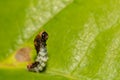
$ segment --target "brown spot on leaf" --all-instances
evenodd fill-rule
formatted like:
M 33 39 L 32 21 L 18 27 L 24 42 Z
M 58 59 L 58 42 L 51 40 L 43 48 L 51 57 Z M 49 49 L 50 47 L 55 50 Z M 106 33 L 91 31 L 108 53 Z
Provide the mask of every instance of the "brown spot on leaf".
M 31 60 L 30 57 L 31 48 L 27 47 L 23 48 L 22 48 L 18 50 L 15 56 L 15 59 L 20 62 L 26 62 Z

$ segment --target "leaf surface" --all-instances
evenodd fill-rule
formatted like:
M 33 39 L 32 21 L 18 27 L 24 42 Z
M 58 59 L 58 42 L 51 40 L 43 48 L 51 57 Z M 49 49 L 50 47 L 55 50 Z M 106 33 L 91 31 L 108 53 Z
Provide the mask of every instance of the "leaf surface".
M 0 30 L 1 36 L 1 45 L 0 58 L 5 65 L 0 64 L 0 66 L 4 66 L 0 70 L 0 80 L 4 79 L 9 80 L 13 80 L 17 78 L 17 80 L 25 79 L 27 80 L 31 79 L 32 80 L 39 80 L 37 79 L 44 80 L 86 80 L 119 80 L 120 78 L 119 72 L 120 68 L 119 66 L 120 60 L 120 52 L 119 48 L 120 42 L 120 7 L 120 0 L 93 0 L 92 1 L 86 0 L 76 0 L 70 1 L 58 0 L 58 5 L 56 0 L 52 0 L 51 2 L 47 0 L 43 1 L 39 1 L 26 1 L 25 2 L 19 1 L 13 3 L 19 3 L 12 6 L 8 7 L 2 7 L 3 11 L 1 11 L 0 16 L 2 17 L 0 20 L 0 26 L 2 26 Z M 12 59 L 10 55 L 14 56 L 19 49 L 26 47 L 30 47 L 32 51 L 31 50 L 31 54 L 35 54 L 33 43 L 34 38 L 39 31 L 43 30 L 43 29 L 47 31 L 49 35 L 49 39 L 47 43 L 47 46 L 49 54 L 49 60 L 47 66 L 46 71 L 41 74 L 28 72 L 25 65 L 20 65 Z M 13 68 L 6 67 L 7 63 L 15 64 Z M 5 4 L 0 6 L 9 5 L 13 5 L 8 3 L 10 1 L 0 1 Z M 54 4 L 55 8 L 56 9 L 54 12 L 53 6 L 53 2 Z M 11 9 L 13 8 L 13 11 L 9 11 L 9 8 Z M 46 4 L 52 5 L 52 7 Z M 16 6 L 15 8 L 12 7 Z

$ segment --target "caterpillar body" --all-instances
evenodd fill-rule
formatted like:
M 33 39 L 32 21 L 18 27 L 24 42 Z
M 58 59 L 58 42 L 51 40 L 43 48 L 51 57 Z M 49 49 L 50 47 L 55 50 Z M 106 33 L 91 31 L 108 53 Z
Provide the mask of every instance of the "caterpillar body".
M 48 36 L 47 32 L 43 31 L 39 33 L 34 40 L 34 44 L 37 54 L 35 61 L 36 62 L 32 62 L 34 63 L 28 65 L 27 68 L 29 71 L 38 72 L 39 72 L 43 71 L 46 65 L 48 58 L 47 50 L 46 46 L 46 42 L 48 38 Z

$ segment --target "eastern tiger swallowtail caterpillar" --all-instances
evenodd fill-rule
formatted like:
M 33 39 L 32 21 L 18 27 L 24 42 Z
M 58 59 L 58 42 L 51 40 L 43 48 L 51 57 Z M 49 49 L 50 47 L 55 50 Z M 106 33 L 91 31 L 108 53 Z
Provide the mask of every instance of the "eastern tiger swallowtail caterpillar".
M 48 38 L 48 36 L 47 32 L 43 31 L 41 32 L 36 36 L 34 40 L 34 44 L 37 54 L 35 61 L 31 64 L 27 65 L 27 69 L 30 71 L 36 72 L 40 72 L 43 71 L 46 65 L 48 58 L 47 50 L 46 46 L 46 42 Z

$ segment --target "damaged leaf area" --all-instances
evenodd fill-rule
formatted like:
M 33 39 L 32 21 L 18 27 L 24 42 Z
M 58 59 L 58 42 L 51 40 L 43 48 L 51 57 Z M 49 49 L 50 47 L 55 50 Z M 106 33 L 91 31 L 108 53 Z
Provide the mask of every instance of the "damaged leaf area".
M 30 63 L 35 59 L 33 59 L 35 55 L 35 53 L 34 55 L 31 47 L 24 47 L 22 48 L 21 48 L 16 51 L 11 55 L 7 58 L 5 60 L 1 61 L 0 66 L 0 68 L 6 68 L 10 69 L 19 68 L 27 68 L 25 66 L 29 63 Z
M 31 61 L 30 56 L 31 49 L 26 47 L 25 48 L 21 48 L 20 51 L 19 49 L 15 55 L 15 59 L 19 62 L 24 62 Z
M 1 15 L 0 22 L 0 34 L 1 38 L 0 45 L 1 43 L 0 58 L 0 80 L 16 80 L 16 75 L 18 80 L 47 80 L 120 80 L 120 35 L 120 1 L 118 0 L 61 0 L 24 0 L 13 2 L 15 1 L 8 1 L 0 1 L 1 10 L 0 17 Z M 26 68 L 26 64 L 31 62 L 33 60 L 36 53 L 34 46 L 34 42 L 33 41 L 36 35 L 44 29 L 49 35 L 49 39 L 47 42 L 47 47 L 49 58 L 46 68 L 46 71 L 36 74 L 38 73 L 29 72 Z

